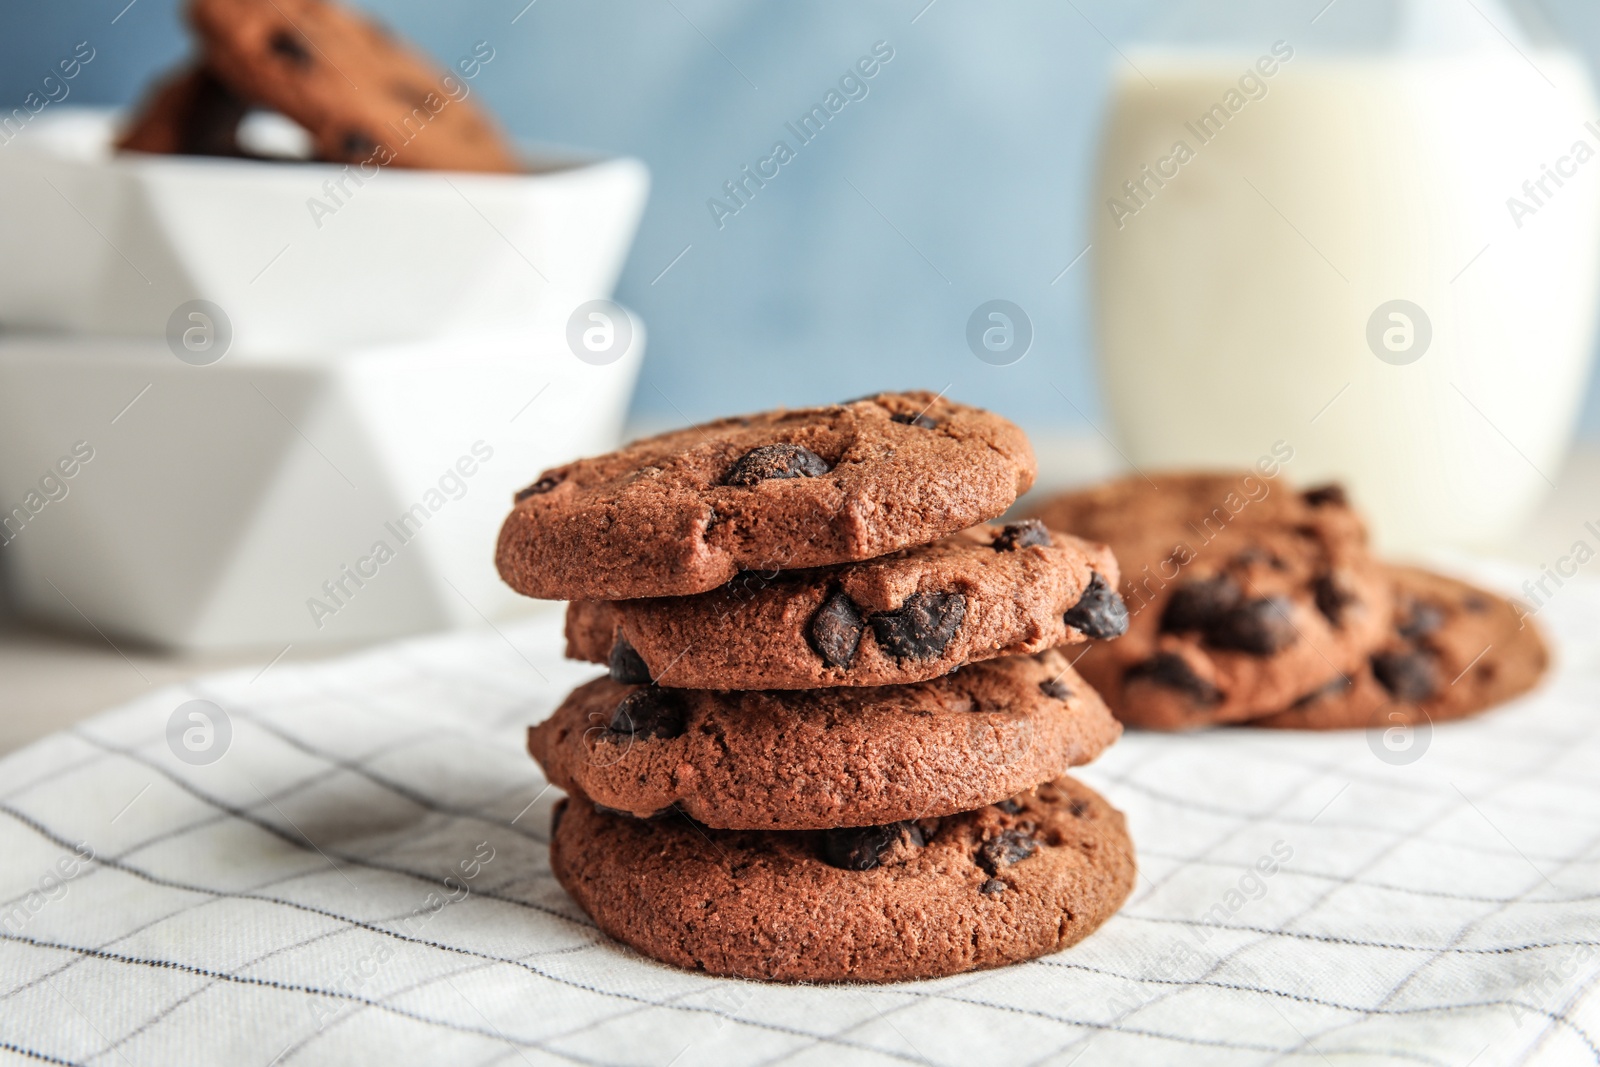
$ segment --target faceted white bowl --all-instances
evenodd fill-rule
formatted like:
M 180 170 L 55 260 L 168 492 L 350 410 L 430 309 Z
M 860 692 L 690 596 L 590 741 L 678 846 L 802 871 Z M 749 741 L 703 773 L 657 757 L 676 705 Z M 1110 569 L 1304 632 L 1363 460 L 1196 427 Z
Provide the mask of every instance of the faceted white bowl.
M 0 548 L 13 596 L 27 615 L 176 649 L 368 641 L 504 616 L 535 604 L 508 591 L 492 566 L 495 538 L 515 492 L 549 465 L 614 448 L 644 347 L 643 325 L 634 319 L 632 347 L 618 361 L 599 367 L 580 360 L 569 349 L 561 316 L 513 330 L 293 356 L 230 354 L 209 367 L 185 364 L 169 351 L 165 340 L 0 334 L 0 522 L 10 518 Z M 64 478 L 58 465 L 81 442 L 94 456 Z M 380 541 L 393 557 L 375 562 Z
M 357 169 L 326 164 L 113 153 L 114 112 L 99 109 L 49 108 L 0 150 L 0 323 L 10 327 L 143 336 L 162 336 L 175 309 L 192 298 L 220 305 L 232 324 L 235 352 L 303 353 L 488 330 L 612 292 L 649 191 L 648 172 L 637 160 L 530 159 L 528 174 L 502 175 L 385 169 L 363 178 Z

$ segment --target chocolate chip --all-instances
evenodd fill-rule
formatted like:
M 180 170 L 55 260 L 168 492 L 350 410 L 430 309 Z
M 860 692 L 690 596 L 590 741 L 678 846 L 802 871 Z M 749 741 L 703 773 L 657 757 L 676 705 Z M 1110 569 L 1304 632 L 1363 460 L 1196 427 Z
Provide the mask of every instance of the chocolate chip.
M 562 798 L 552 807 L 550 830 L 552 835 L 556 832 L 568 807 L 568 798 Z
M 1092 571 L 1090 583 L 1076 604 L 1064 614 L 1063 619 L 1066 625 L 1091 638 L 1104 640 L 1121 636 L 1128 629 L 1129 613 L 1122 599 L 1101 574 Z
M 850 668 L 857 653 L 865 623 L 860 612 L 846 594 L 836 590 L 816 612 L 808 624 L 806 634 L 809 646 L 830 666 L 846 669 Z
M 430 92 L 409 83 L 397 81 L 390 83 L 388 89 L 391 96 L 404 103 L 409 104 L 414 108 L 426 108 Z
M 1038 841 L 1027 831 L 1015 828 L 1002 830 L 997 836 L 984 841 L 980 847 L 978 861 L 980 865 L 992 875 L 1000 869 L 1030 857 L 1039 849 Z
M 686 712 L 678 696 L 669 691 L 652 685 L 634 692 L 620 702 L 614 711 L 608 726 L 611 733 L 643 740 L 654 738 L 668 739 L 678 737 L 684 732 Z
M 1017 522 L 1006 524 L 993 540 L 991 546 L 997 551 L 1011 551 L 1036 545 L 1047 547 L 1053 544 L 1050 532 L 1039 519 L 1028 519 Z
M 1002 893 L 1006 888 L 1006 884 L 1001 880 L 994 878 L 988 878 L 979 888 L 980 892 L 987 895 L 996 895 Z
M 1276 653 L 1294 642 L 1298 635 L 1289 617 L 1291 605 L 1287 597 L 1276 596 L 1245 601 L 1227 612 L 1205 629 L 1205 641 L 1213 647 L 1264 656 Z
M 1398 623 L 1397 630 L 1400 635 L 1409 640 L 1416 640 L 1436 632 L 1445 623 L 1445 614 L 1442 608 L 1436 604 L 1420 600 L 1415 600 L 1404 606 L 1404 615 Z
M 824 832 L 822 846 L 824 861 L 837 868 L 855 871 L 867 871 L 879 866 L 885 853 L 904 837 L 913 845 L 920 847 L 925 844 L 925 838 L 920 828 L 913 822 L 896 822 L 888 825 L 831 829 Z
M 279 29 L 269 37 L 268 45 L 271 52 L 281 58 L 300 68 L 310 67 L 312 60 L 312 54 L 298 35 L 286 30 Z
M 1048 679 L 1039 683 L 1040 690 L 1054 699 L 1061 701 L 1066 701 L 1072 698 L 1072 690 L 1058 679 Z
M 1342 626 L 1346 609 L 1351 605 L 1357 602 L 1358 598 L 1339 575 L 1332 572 L 1320 575 L 1313 580 L 1312 589 L 1315 603 L 1319 611 L 1336 627 Z
M 1231 561 L 1235 566 L 1246 567 L 1260 563 L 1266 564 L 1277 570 L 1286 569 L 1283 561 L 1270 551 L 1259 546 L 1252 545 L 1240 551 L 1233 556 Z
M 1221 700 L 1221 693 L 1214 685 L 1199 676 L 1182 656 L 1168 652 L 1162 652 L 1130 668 L 1125 675 L 1125 682 L 1144 681 L 1181 692 L 1200 704 L 1215 704 Z
M 1237 583 L 1224 573 L 1213 577 L 1193 580 L 1177 587 L 1170 598 L 1162 616 L 1160 629 L 1165 632 L 1178 632 L 1206 629 L 1237 605 L 1242 595 Z
M 515 493 L 514 502 L 519 502 L 534 495 L 540 495 L 550 492 L 565 480 L 566 473 L 547 474 L 528 486 Z
M 195 88 L 186 119 L 177 128 L 177 152 L 181 154 L 236 157 L 242 154 L 236 135 L 239 124 L 251 106 L 206 70 L 201 70 L 195 76 Z
M 1303 494 L 1303 498 L 1311 507 L 1318 507 L 1330 504 L 1343 507 L 1348 506 L 1348 498 L 1345 490 L 1341 484 L 1335 483 L 1329 483 L 1306 490 Z
M 993 806 L 1006 813 L 1014 815 L 1020 813 L 1022 809 L 1021 805 L 1014 799 L 1007 799 L 995 803 Z
M 925 429 L 933 429 L 937 427 L 936 421 L 922 414 L 912 415 L 908 414 L 899 413 L 891 415 L 891 422 L 903 424 Z
M 966 613 L 965 597 L 958 593 L 923 592 L 908 596 L 899 609 L 874 615 L 869 619 L 880 646 L 895 659 L 927 659 L 942 655 L 960 628 Z
M 370 156 L 378 148 L 377 144 L 370 136 L 359 130 L 353 130 L 346 133 L 341 143 L 342 150 L 346 156 Z
M 751 486 L 765 480 L 820 476 L 830 470 L 825 460 L 807 448 L 795 444 L 782 443 L 759 446 L 747 453 L 733 465 L 724 480 L 726 485 Z
M 648 666 L 637 651 L 626 638 L 618 633 L 608 656 L 609 675 L 612 680 L 623 684 L 636 685 L 650 684 L 653 680 Z
M 1440 678 L 1435 658 L 1429 652 L 1418 651 L 1381 651 L 1371 656 L 1371 664 L 1375 678 L 1395 697 L 1404 701 L 1421 701 L 1431 696 L 1438 690 Z
M 1346 692 L 1352 684 L 1351 680 L 1348 676 L 1341 675 L 1327 683 L 1301 696 L 1291 704 L 1291 708 L 1298 709 L 1303 708 L 1326 699 L 1338 696 Z

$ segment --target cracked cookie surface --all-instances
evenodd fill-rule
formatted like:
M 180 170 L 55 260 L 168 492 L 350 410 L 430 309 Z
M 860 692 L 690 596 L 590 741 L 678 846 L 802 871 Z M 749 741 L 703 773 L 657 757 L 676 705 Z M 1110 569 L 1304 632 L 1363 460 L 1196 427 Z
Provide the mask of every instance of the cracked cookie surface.
M 1021 430 L 1001 417 L 924 392 L 888 393 L 836 405 L 729 418 L 634 442 L 617 451 L 548 470 L 520 493 L 501 530 L 495 559 L 503 580 L 523 595 L 559 600 L 620 600 L 705 593 L 746 571 L 766 573 L 866 560 L 927 542 L 996 517 L 1033 484 L 1034 454 Z

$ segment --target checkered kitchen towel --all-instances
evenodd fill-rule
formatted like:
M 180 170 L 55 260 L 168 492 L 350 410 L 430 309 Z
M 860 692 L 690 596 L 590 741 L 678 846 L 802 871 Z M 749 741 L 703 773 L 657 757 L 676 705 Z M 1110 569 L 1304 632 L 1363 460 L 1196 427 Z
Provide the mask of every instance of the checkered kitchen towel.
M 1543 691 L 1484 718 L 1397 739 L 1227 730 L 1186 737 L 1131 734 L 1082 776 L 1127 813 L 1142 871 L 1126 909 L 1081 945 L 1040 961 L 991 972 L 887 987 L 772 987 L 685 974 L 645 961 L 603 938 L 550 877 L 545 848 L 553 795 L 523 752 L 524 729 L 594 668 L 563 662 L 553 616 L 508 629 L 400 643 L 338 661 L 224 675 L 142 699 L 0 760 L 0 1060 L 114 1064 L 467 1064 L 1180 1063 L 1592 1063 L 1600 1034 L 1600 587 L 1569 585 L 1539 613 L 1563 660 Z

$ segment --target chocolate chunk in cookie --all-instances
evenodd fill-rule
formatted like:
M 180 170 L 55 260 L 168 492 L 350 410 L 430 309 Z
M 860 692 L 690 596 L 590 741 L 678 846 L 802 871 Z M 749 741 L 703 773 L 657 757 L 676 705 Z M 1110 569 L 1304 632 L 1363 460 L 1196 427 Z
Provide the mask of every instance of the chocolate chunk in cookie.
M 1052 543 L 1050 532 L 1041 521 L 1034 518 L 1006 524 L 990 543 L 996 551 L 1011 551 L 1036 545 L 1049 547 Z
M 911 595 L 899 609 L 873 615 L 869 621 L 878 643 L 894 659 L 927 659 L 939 657 L 955 637 L 966 614 L 965 597 L 959 593 L 924 592 Z
M 1380 651 L 1371 657 L 1372 672 L 1382 686 L 1400 700 L 1418 702 L 1431 697 L 1438 689 L 1441 681 L 1435 657 L 1426 651 L 1418 649 Z
M 1397 621 L 1397 633 L 1403 638 L 1414 641 L 1424 638 L 1438 631 L 1444 624 L 1446 616 L 1443 607 L 1439 604 L 1417 599 L 1410 599 L 1400 603 Z M 1467 610 L 1473 610 L 1471 605 L 1464 605 Z
M 828 666 L 849 670 L 854 662 L 865 626 L 863 617 L 845 593 L 836 590 L 823 604 L 812 617 L 807 629 L 807 637 L 810 645 Z
M 649 684 L 652 680 L 647 666 L 626 638 L 619 634 L 616 637 L 608 657 L 608 665 L 609 675 L 612 680 L 622 684 L 637 685 Z
M 293 67 L 302 70 L 311 66 L 313 59 L 309 45 L 297 31 L 285 28 L 272 32 L 268 39 L 268 51 Z
M 1297 633 L 1289 614 L 1291 605 L 1287 598 L 1279 596 L 1248 600 L 1235 606 L 1213 621 L 1204 631 L 1206 642 L 1216 648 L 1235 650 L 1268 657 L 1295 642 Z
M 1129 614 L 1125 603 L 1104 575 L 1095 572 L 1078 603 L 1064 613 L 1063 620 L 1066 625 L 1091 638 L 1105 640 L 1118 637 L 1126 632 L 1129 621 Z
M 1004 829 L 982 843 L 979 852 L 978 863 L 991 874 L 997 873 L 1001 868 L 1006 867 L 1032 856 L 1039 848 L 1039 842 L 1026 830 L 1014 827 Z
M 1348 507 L 1349 503 L 1347 493 L 1341 484 L 1335 483 L 1328 483 L 1306 490 L 1302 495 L 1305 502 L 1313 507 L 1329 505 L 1340 507 Z
M 1162 614 L 1160 626 L 1163 632 L 1204 631 L 1213 626 L 1238 604 L 1242 598 L 1242 592 L 1235 580 L 1225 573 L 1208 578 L 1192 580 L 1176 587 L 1172 593 Z
M 1222 696 L 1215 686 L 1198 675 L 1183 657 L 1174 653 L 1162 652 L 1130 668 L 1125 674 L 1128 683 L 1144 681 L 1182 693 L 1202 705 L 1216 704 Z
M 746 453 L 733 466 L 724 480 L 725 484 L 736 486 L 751 486 L 766 480 L 819 476 L 829 471 L 829 465 L 823 458 L 801 445 L 780 443 L 760 446 Z
M 1068 686 L 1058 679 L 1052 678 L 1039 683 L 1040 690 L 1053 699 L 1064 701 L 1071 699 L 1072 691 Z
M 922 848 L 926 842 L 920 829 L 915 822 L 904 821 L 886 825 L 829 829 L 822 833 L 822 857 L 829 865 L 843 870 L 864 871 L 878 867 L 886 853 L 895 845 L 905 843 Z
M 1359 597 L 1348 579 L 1334 572 L 1317 576 L 1313 581 L 1312 590 L 1315 604 L 1320 613 L 1335 627 L 1342 626 L 1347 610 L 1358 601 Z
M 612 734 L 631 737 L 637 740 L 678 738 L 684 731 L 685 709 L 679 696 L 672 691 L 651 686 L 631 693 L 617 704 L 610 718 L 608 728 Z
M 564 481 L 565 477 L 564 471 L 544 476 L 515 494 L 514 501 L 519 502 L 533 496 L 549 493 Z

